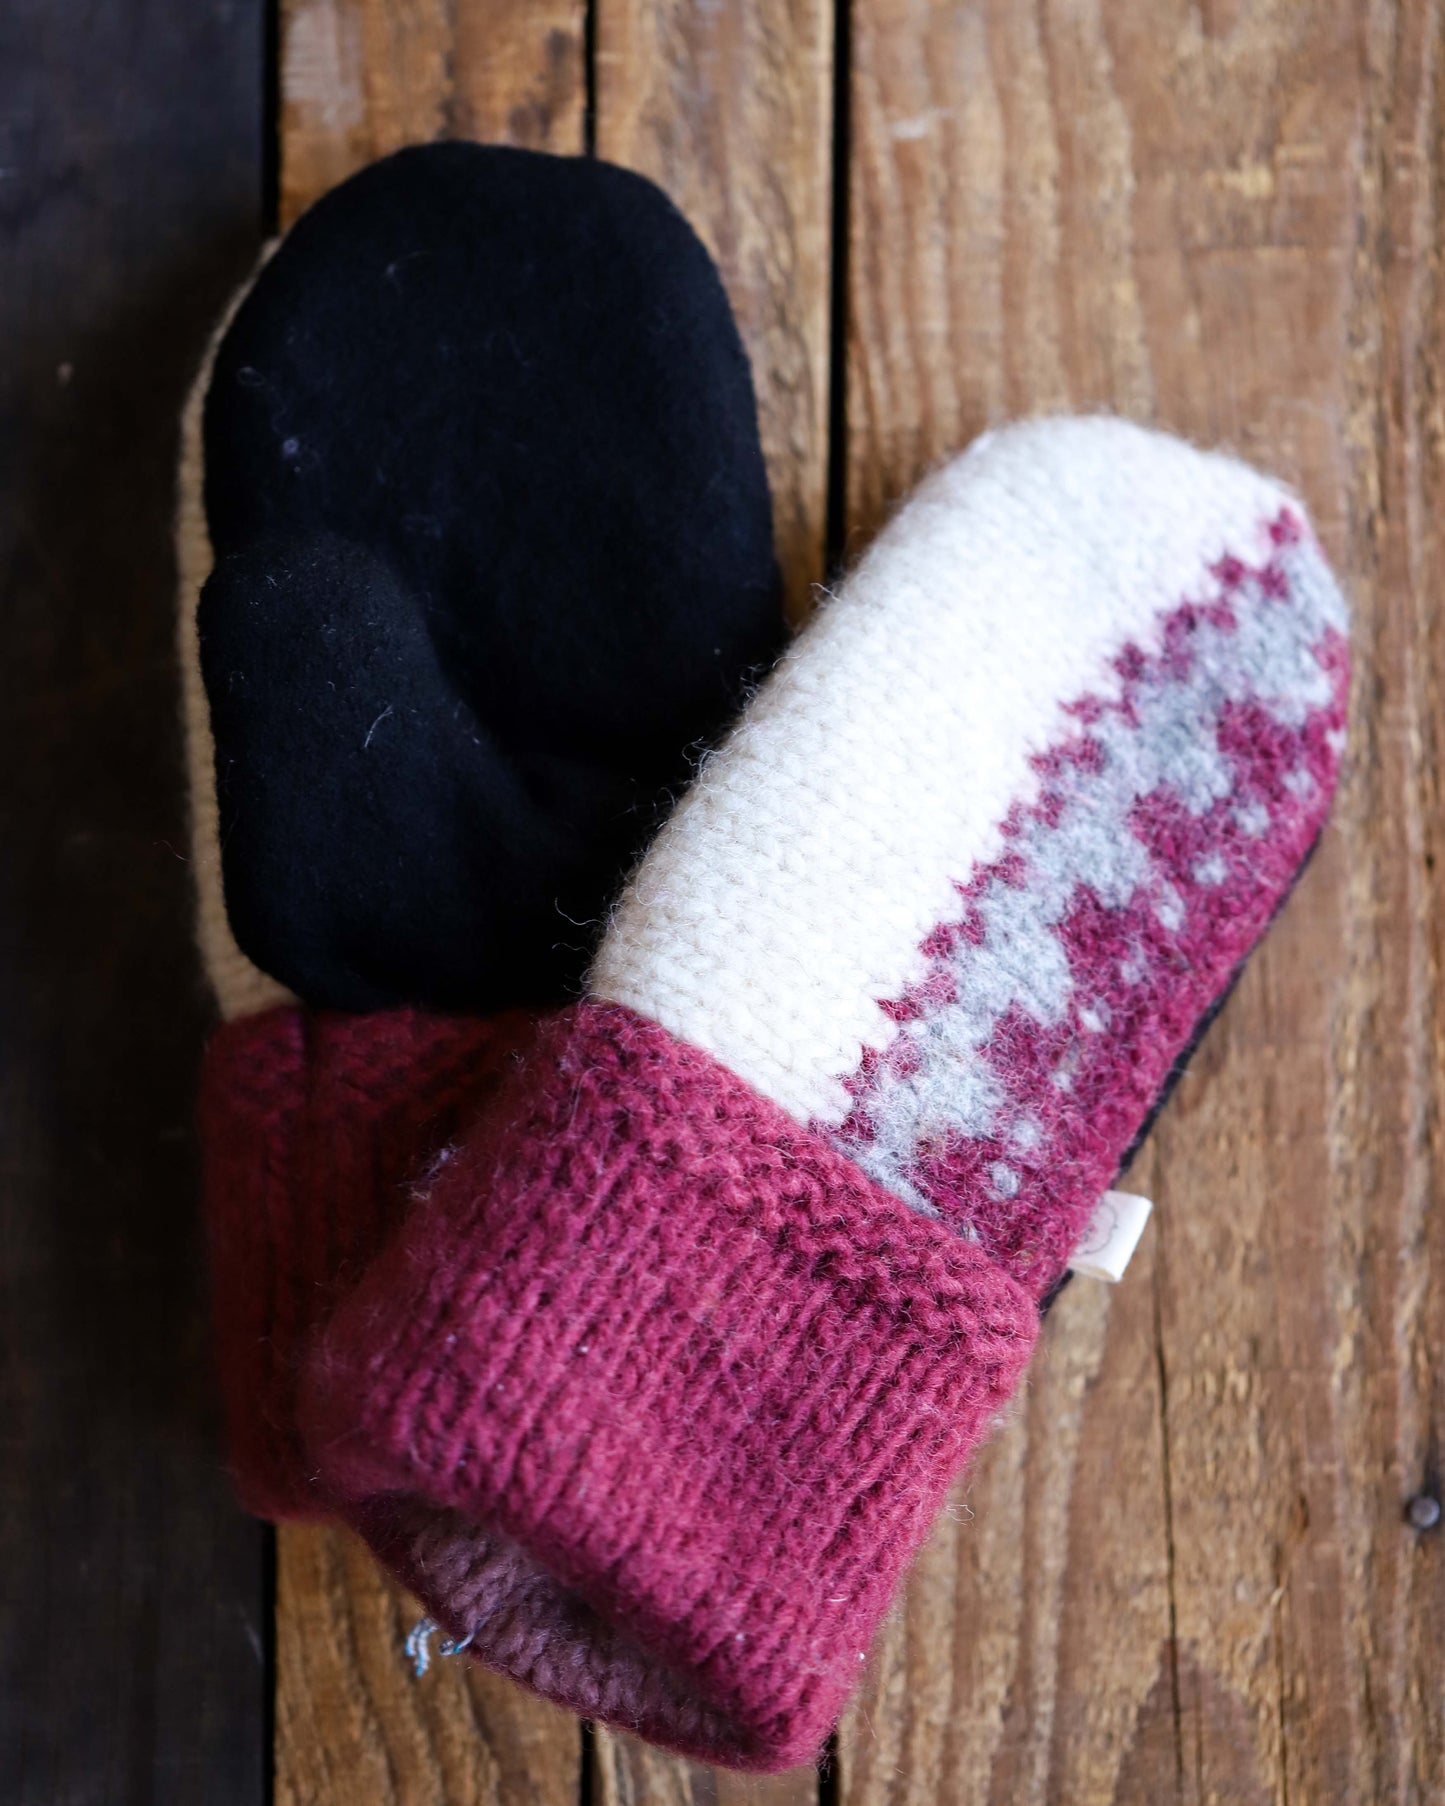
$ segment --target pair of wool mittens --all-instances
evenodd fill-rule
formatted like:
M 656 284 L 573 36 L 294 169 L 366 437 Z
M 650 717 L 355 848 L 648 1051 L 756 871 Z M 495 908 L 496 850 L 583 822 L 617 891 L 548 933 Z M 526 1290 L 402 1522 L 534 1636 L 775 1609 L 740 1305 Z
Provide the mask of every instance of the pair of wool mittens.
M 658 192 L 607 166 L 456 146 L 403 153 L 339 189 L 294 228 L 221 339 L 204 411 L 205 495 L 214 571 L 193 500 L 182 628 L 201 593 L 193 745 L 212 724 L 219 801 L 198 795 L 203 941 L 225 1015 L 203 1081 L 206 1178 L 233 1461 L 244 1498 L 269 1516 L 335 1513 L 356 1526 L 460 1647 L 564 1704 L 711 1762 L 767 1770 L 814 1756 L 857 1680 L 875 1630 L 956 1475 L 1013 1392 L 1078 1237 L 1320 834 L 1342 753 L 1348 669 L 1344 605 L 1296 500 L 1238 462 L 1111 419 L 1033 421 L 988 435 L 921 485 L 747 703 L 623 885 L 624 874 L 780 639 L 767 503 L 746 366 L 711 265 Z M 204 857 L 218 825 L 230 936 Z

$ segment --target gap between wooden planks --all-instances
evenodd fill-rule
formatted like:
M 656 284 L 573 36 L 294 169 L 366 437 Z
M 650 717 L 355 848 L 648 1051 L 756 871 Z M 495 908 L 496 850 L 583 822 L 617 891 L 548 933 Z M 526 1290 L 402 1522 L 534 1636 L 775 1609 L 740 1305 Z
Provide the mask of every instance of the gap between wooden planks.
M 1315 867 L 1201 1053 L 1132 1180 L 1158 1200 L 1156 1227 L 1117 1294 L 1076 1284 L 1054 1311 L 1028 1392 L 934 1537 L 844 1733 L 827 1790 L 847 1806 L 900 1802 L 1429 1801 L 1445 1797 L 1445 1541 L 1406 1528 L 1403 1502 L 1440 1474 L 1445 1236 L 1434 1193 L 1441 1099 L 1437 842 L 1443 632 L 1429 603 L 1440 583 L 1441 329 L 1437 268 L 1442 28 L 1439 3 L 1333 0 L 853 1 L 846 24 L 845 244 L 832 244 L 834 14 L 818 0 L 674 4 L 441 0 L 285 0 L 282 10 L 282 198 L 286 218 L 358 164 L 404 142 L 457 133 L 575 153 L 586 146 L 590 90 L 595 150 L 661 180 L 718 255 L 753 361 L 792 608 L 823 575 L 831 360 L 844 359 L 838 444 L 849 544 L 861 544 L 918 473 L 992 421 L 1025 412 L 1106 407 L 1236 448 L 1297 482 L 1356 602 L 1355 713 L 1350 777 Z M 765 1784 L 714 1774 L 599 1732 L 587 1761 L 575 1721 L 464 1663 L 412 1683 L 398 1649 L 412 1615 L 336 1532 L 282 1532 L 278 1584 L 277 1800 L 285 1803 L 534 1801 L 642 1801 L 815 1800 L 820 1785 L 806 1770 Z M 846 271 L 844 341 L 830 346 L 830 280 Z

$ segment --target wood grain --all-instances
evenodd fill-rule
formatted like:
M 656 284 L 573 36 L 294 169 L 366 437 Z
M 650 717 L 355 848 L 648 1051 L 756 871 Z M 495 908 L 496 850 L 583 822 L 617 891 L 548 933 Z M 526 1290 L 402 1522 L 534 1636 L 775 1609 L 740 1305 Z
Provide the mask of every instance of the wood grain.
M 403 1645 L 421 1612 L 401 1588 L 382 1581 L 365 1545 L 345 1533 L 321 1527 L 293 1526 L 280 1538 L 279 1565 L 277 1747 L 276 1806 L 365 1801 L 370 1806 L 508 1806 L 523 1800 L 541 1806 L 577 1806 L 582 1747 L 576 1720 L 472 1662 L 436 1656 L 421 1677 L 402 1659 Z
M 817 1799 L 818 1787 L 816 1772 L 809 1767 L 771 1776 L 741 1774 L 685 1761 L 623 1735 L 596 1728 L 595 1755 L 589 1795 L 583 1806 L 807 1806 Z
M 224 1475 L 209 1340 L 193 1117 L 194 1085 L 209 1012 L 193 946 L 177 672 L 172 517 L 181 407 L 214 318 L 255 259 L 262 233 L 263 7 L 255 0 L 193 0 L 183 7 L 20 0 L 0 16 L 0 714 L 0 1652 L 0 1799 L 12 1806 L 263 1806 L 266 1782 L 264 1532 L 236 1508 Z
M 1405 1525 L 1405 1501 L 1439 1479 L 1445 1226 L 1429 1201 L 1437 1188 L 1442 1087 L 1437 768 L 1443 646 L 1437 612 L 1442 455 L 1438 273 L 1441 19 L 1439 6 L 1090 0 L 948 6 L 855 0 L 853 26 L 847 437 L 850 525 L 861 538 L 930 461 L 1015 412 L 1104 406 L 1238 449 L 1297 483 L 1356 603 L 1353 753 L 1343 796 L 1314 866 L 1182 1085 L 1135 1180 L 1159 1205 L 1152 1237 L 1112 1298 L 1073 1288 L 1057 1307 L 1021 1418 L 974 1475 L 967 1516 L 940 1528 L 843 1739 L 841 1797 L 849 1806 L 898 1801 L 1433 1801 L 1445 1790 L 1445 1543 Z
M 708 245 L 718 263 L 750 355 L 773 494 L 778 549 L 792 615 L 801 618 L 823 573 L 827 481 L 832 178 L 833 8 L 826 0 L 754 0 L 722 6 L 689 0 L 598 0 L 596 11 L 596 145 L 599 155 L 646 173 L 668 191 Z
M 282 0 L 280 15 L 280 209 L 283 228 L 314 199 L 365 163 L 405 145 L 445 137 L 470 137 L 568 154 L 584 148 L 586 106 L 584 0 L 487 0 L 487 5 L 455 4 L 453 0 Z

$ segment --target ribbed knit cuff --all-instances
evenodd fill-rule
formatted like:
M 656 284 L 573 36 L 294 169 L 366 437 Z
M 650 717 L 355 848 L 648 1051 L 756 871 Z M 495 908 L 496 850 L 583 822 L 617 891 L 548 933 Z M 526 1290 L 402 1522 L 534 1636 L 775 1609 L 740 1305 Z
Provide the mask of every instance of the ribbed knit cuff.
M 402 1234 L 333 1318 L 313 1352 L 301 1408 L 310 1453 L 328 1489 L 393 1524 L 393 1559 L 416 1570 L 427 1535 L 501 1565 L 509 1610 L 451 1630 L 472 1636 L 472 1650 L 562 1701 L 709 1760 L 765 1770 L 813 1757 L 855 1683 L 878 1623 L 960 1467 L 1012 1390 L 1035 1340 L 1038 1314 L 1027 1293 L 967 1241 L 908 1207 L 706 1055 L 622 1007 L 585 1003 L 545 1026 L 470 1137 L 451 1152 Z
M 227 1022 L 212 1036 L 203 1065 L 199 1104 L 205 1204 L 211 1255 L 213 1317 L 233 1479 L 245 1508 L 272 1520 L 327 1516 L 329 1507 L 308 1466 L 295 1423 L 295 1396 L 302 1360 L 314 1327 L 367 1266 L 408 1209 L 412 1188 L 460 1121 L 479 1109 L 494 1088 L 497 1067 L 531 1022 L 522 1014 L 486 1019 L 442 1017 L 408 1009 L 353 1016 L 284 1006 Z

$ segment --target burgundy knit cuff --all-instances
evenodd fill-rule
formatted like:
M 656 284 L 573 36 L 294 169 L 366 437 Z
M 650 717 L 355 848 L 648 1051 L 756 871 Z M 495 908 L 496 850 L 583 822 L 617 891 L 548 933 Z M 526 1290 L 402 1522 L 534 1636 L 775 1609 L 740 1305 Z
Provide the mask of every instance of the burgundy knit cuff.
M 448 1622 L 479 1654 L 561 1701 L 707 1759 L 766 1770 L 813 1757 L 855 1683 L 875 1629 L 961 1465 L 1012 1390 L 1035 1340 L 1038 1316 L 1029 1295 L 969 1242 L 910 1209 L 704 1053 L 619 1006 L 585 1003 L 546 1024 L 470 1138 L 451 1153 L 399 1238 L 339 1310 L 312 1355 L 301 1411 L 311 1456 L 328 1488 L 392 1527 L 390 1557 L 426 1589 L 427 1550 L 471 1548 L 489 1608 L 478 1623 Z M 457 1598 L 455 1574 L 435 1587 Z
M 232 1475 L 243 1505 L 261 1517 L 279 1520 L 322 1517 L 331 1509 L 309 1468 L 295 1424 L 295 1398 L 302 1360 L 315 1326 L 368 1265 L 409 1207 L 412 1186 L 453 1132 L 492 1093 L 498 1068 L 531 1021 L 520 1013 L 490 1018 L 443 1017 L 409 1009 L 353 1015 L 284 1006 L 224 1023 L 208 1045 L 202 1072 L 199 1112 L 214 1324 Z

